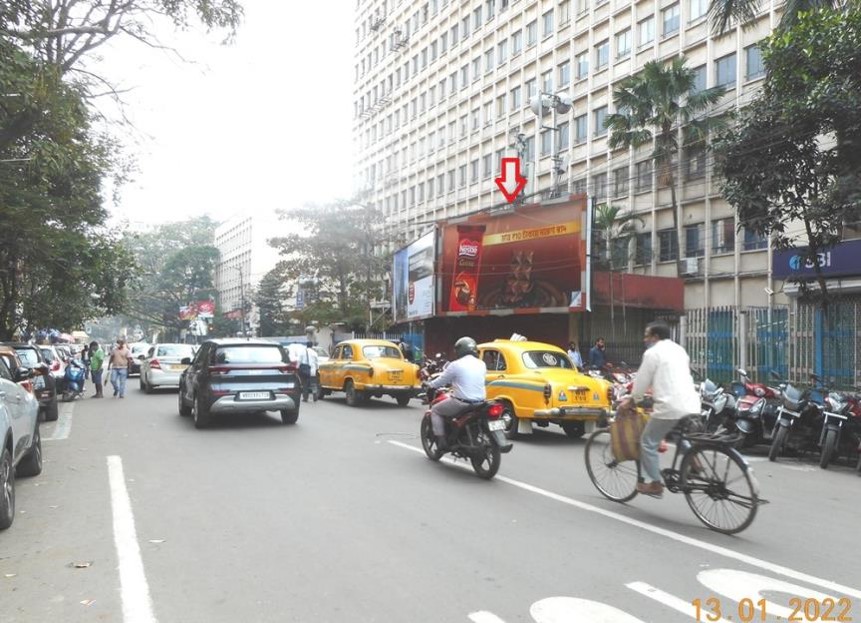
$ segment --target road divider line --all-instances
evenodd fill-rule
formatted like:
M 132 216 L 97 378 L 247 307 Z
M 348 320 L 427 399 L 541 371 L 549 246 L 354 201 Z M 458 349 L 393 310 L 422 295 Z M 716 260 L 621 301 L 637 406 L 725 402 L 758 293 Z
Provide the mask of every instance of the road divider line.
M 632 582 L 625 585 L 626 587 L 689 617 L 699 621 L 703 619 L 697 619 L 696 609 L 692 604 L 643 582 Z M 711 617 L 706 620 L 718 623 L 731 623 L 727 619 L 721 618 L 715 619 Z M 715 616 L 708 612 L 709 617 Z
M 124 623 L 156 623 L 138 541 L 130 498 L 127 490 L 121 457 L 113 455 L 107 457 L 113 521 L 114 540 L 118 558 L 123 617 Z
M 490 612 L 482 611 L 472 613 L 467 616 L 474 623 L 505 623 L 505 621 Z
M 495 479 L 526 491 L 537 494 L 570 506 L 630 525 L 674 541 L 781 575 L 837 592 L 841 594 L 861 599 L 861 590 L 814 576 L 774 563 L 751 556 L 722 546 L 716 545 L 635 519 L 531 485 L 527 483 L 503 476 L 497 475 Z M 391 444 L 424 455 L 423 449 L 394 440 L 387 440 Z M 443 460 L 455 466 L 468 470 L 472 467 L 446 457 Z
M 42 441 L 53 441 L 64 440 L 68 438 L 70 434 L 74 409 L 74 403 L 62 403 L 59 407 L 59 415 L 58 419 L 54 424 L 52 435 L 42 437 Z

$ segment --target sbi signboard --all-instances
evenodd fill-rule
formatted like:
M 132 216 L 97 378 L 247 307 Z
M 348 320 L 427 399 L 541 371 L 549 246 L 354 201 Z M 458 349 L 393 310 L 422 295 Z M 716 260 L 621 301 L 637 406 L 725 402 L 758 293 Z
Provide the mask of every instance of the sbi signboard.
M 776 278 L 787 279 L 812 278 L 816 276 L 817 263 L 822 274 L 827 277 L 850 276 L 861 276 L 861 240 L 853 240 L 840 243 L 831 248 L 817 253 L 815 258 L 806 257 L 806 248 L 801 248 L 776 251 L 773 258 L 773 271 Z

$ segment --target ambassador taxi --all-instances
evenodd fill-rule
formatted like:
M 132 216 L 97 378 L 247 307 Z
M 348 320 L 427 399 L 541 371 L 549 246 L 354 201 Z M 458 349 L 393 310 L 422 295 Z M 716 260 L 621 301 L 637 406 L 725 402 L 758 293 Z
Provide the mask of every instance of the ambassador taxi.
M 345 392 L 348 405 L 355 406 L 365 402 L 372 397 L 392 396 L 400 406 L 406 406 L 409 402 L 420 390 L 419 369 L 417 365 L 405 360 L 399 347 L 392 342 L 384 340 L 357 339 L 343 342 L 337 345 L 331 359 L 319 365 L 320 384 L 322 396 L 337 391 Z
M 578 438 L 594 428 L 596 422 L 609 414 L 611 407 L 611 384 L 603 379 L 595 379 L 576 370 L 565 351 L 555 345 L 529 341 L 498 340 L 479 345 L 479 353 L 487 368 L 487 398 L 501 401 L 505 408 L 502 418 L 507 422 L 506 433 L 510 438 L 520 433 L 531 433 L 533 422 L 544 427 L 551 423 L 560 425 L 569 437 Z

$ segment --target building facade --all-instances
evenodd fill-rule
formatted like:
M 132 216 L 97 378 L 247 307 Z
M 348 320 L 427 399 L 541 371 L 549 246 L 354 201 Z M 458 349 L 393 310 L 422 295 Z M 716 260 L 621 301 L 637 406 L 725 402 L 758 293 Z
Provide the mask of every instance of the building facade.
M 756 44 L 771 32 L 779 18 L 776 1 L 765 2 L 755 22 L 715 37 L 708 17 L 709 0 L 357 0 L 355 27 L 354 143 L 358 187 L 381 208 L 397 241 L 413 240 L 437 220 L 460 216 L 504 202 L 495 184 L 503 156 L 523 155 L 528 195 L 551 189 L 556 168 L 561 190 L 571 193 L 585 192 L 598 201 L 631 210 L 640 218 L 627 269 L 645 275 L 684 277 L 686 308 L 770 306 L 787 302 L 772 276 L 772 251 L 767 240 L 740 229 L 733 209 L 722 199 L 711 153 L 702 151 L 684 154 L 674 166 L 683 233 L 676 249 L 669 189 L 660 185 L 649 158 L 651 150 L 610 150 L 603 119 L 614 111 L 612 92 L 619 80 L 637 73 L 648 60 L 668 60 L 682 53 L 697 76 L 697 89 L 721 85 L 728 91 L 712 114 L 734 110 L 755 95 L 765 71 Z M 573 101 L 570 111 L 556 116 L 552 131 L 550 114 L 539 120 L 528 105 L 538 93 L 564 94 Z

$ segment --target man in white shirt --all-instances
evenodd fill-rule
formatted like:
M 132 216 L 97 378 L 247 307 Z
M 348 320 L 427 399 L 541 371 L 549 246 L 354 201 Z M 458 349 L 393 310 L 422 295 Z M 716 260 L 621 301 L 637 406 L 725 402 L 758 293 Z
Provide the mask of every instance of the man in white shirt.
M 306 354 L 310 368 L 309 373 L 309 389 L 314 402 L 316 402 L 318 393 L 317 389 L 318 381 L 317 377 L 318 373 L 318 363 L 319 365 L 318 355 L 311 342 L 308 342 L 306 346 Z M 307 394 L 302 400 L 307 401 Z
M 577 370 L 582 371 L 583 367 L 583 360 L 581 354 L 580 354 L 578 345 L 576 341 L 571 341 L 569 344 L 568 354 L 573 364 L 577 369 Z
M 690 360 L 685 350 L 670 339 L 670 329 L 664 322 L 653 322 L 646 327 L 644 335 L 645 353 L 636 377 L 631 395 L 619 408 L 630 408 L 643 399 L 645 392 L 651 388 L 654 405 L 652 413 L 641 439 L 641 464 L 645 477 L 650 481 L 637 484 L 637 492 L 658 497 L 662 495 L 663 489 L 658 452 L 659 444 L 684 416 L 699 413 L 701 404 L 690 373 Z
M 446 450 L 448 446 L 445 434 L 445 418 L 454 418 L 472 405 L 486 400 L 486 390 L 485 386 L 487 369 L 485 363 L 479 358 L 476 341 L 469 337 L 461 337 L 455 344 L 455 361 L 449 363 L 442 374 L 428 384 L 433 389 L 449 385 L 452 389 L 448 398 L 437 403 L 431 409 L 432 426 L 439 450 Z

